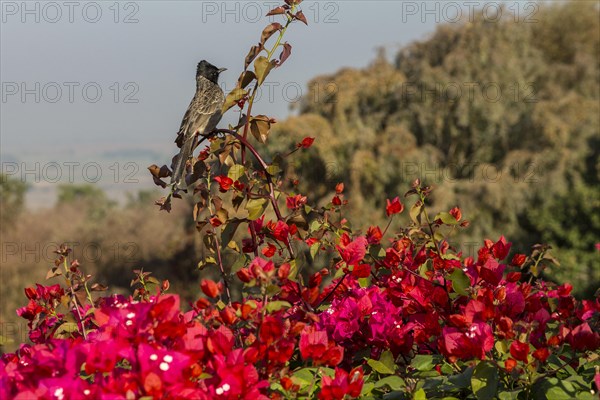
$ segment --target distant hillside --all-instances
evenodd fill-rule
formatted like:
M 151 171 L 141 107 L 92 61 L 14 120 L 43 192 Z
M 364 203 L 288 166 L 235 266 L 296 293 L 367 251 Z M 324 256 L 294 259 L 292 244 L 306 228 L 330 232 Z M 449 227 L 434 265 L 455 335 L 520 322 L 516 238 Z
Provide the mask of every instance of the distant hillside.
M 600 256 L 594 245 L 600 241 L 600 120 L 600 12 L 593 2 L 568 2 L 541 8 L 534 23 L 507 21 L 493 23 L 479 20 L 469 23 L 440 26 L 430 39 L 415 43 L 401 50 L 391 65 L 383 55 L 365 69 L 344 69 L 333 75 L 317 77 L 309 84 L 310 92 L 303 100 L 299 116 L 276 125 L 271 146 L 275 152 L 285 150 L 305 136 L 316 136 L 315 148 L 295 158 L 294 168 L 288 167 L 288 173 L 300 177 L 300 191 L 309 192 L 324 199 L 330 196 L 336 182 L 345 182 L 353 200 L 352 211 L 358 220 L 365 223 L 382 222 L 385 198 L 405 193 L 412 179 L 419 177 L 436 187 L 433 208 L 443 210 L 459 204 L 465 215 L 476 223 L 456 240 L 467 250 L 476 246 L 472 238 L 504 234 L 523 250 L 538 242 L 551 243 L 563 265 L 559 269 L 547 272 L 553 278 L 572 281 L 578 294 L 590 293 L 600 286 Z

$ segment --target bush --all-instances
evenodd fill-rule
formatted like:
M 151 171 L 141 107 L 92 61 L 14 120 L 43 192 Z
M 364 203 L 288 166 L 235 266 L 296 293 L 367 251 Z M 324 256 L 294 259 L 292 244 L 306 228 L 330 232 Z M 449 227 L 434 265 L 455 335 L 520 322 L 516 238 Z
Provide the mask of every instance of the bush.
M 475 257 L 465 257 L 448 243 L 452 234 L 468 225 L 458 207 L 431 216 L 426 206 L 432 190 L 416 179 L 404 197 L 414 200 L 407 212 L 412 223 L 395 233 L 387 232 L 392 220 L 406 209 L 399 197 L 386 200 L 387 227 L 370 226 L 365 232 L 353 229 L 344 215 L 347 202 L 342 183 L 322 207 L 313 205 L 301 193 L 283 192 L 279 163 L 293 153 L 310 149 L 314 138 L 306 137 L 274 163 L 266 163 L 248 132 L 263 144 L 274 121 L 263 115 L 244 117 L 237 128 L 216 130 L 198 140 L 211 142 L 188 166 L 185 191 L 173 185 L 168 196 L 158 201 L 161 209 L 170 210 L 172 200 L 192 191 L 194 197 L 193 219 L 208 251 L 199 268 L 217 272 L 217 281 L 205 278 L 199 284 L 202 295 L 184 311 L 178 295 L 166 293 L 171 285 L 141 270 L 135 271 L 133 295 L 95 296 L 106 288 L 90 281 L 66 245 L 57 250 L 57 260 L 47 277 L 63 277 L 66 284 L 25 288 L 29 303 L 17 312 L 29 322 L 31 344 L 22 344 L 16 352 L 1 356 L 0 393 L 4 398 L 168 398 L 219 399 L 315 398 L 325 399 L 362 398 L 432 399 L 436 398 L 517 399 L 591 398 L 600 383 L 600 334 L 600 300 L 576 302 L 568 284 L 556 285 L 539 279 L 544 268 L 555 262 L 547 246 L 535 245 L 530 255 L 510 254 L 511 244 L 503 237 L 496 241 L 485 240 Z M 296 1 L 289 1 L 269 13 L 285 17 L 285 25 L 274 23 L 264 29 L 260 44 L 251 50 L 236 88 L 228 95 L 224 109 L 237 105 L 250 114 L 258 84 L 290 55 L 291 46 L 285 42 L 279 59 L 271 59 L 292 21 L 305 21 Z M 150 168 L 158 185 L 172 173 L 166 166 Z M 264 47 L 272 35 L 277 42 L 270 51 Z M 240 293 L 233 290 L 235 285 L 244 287 Z

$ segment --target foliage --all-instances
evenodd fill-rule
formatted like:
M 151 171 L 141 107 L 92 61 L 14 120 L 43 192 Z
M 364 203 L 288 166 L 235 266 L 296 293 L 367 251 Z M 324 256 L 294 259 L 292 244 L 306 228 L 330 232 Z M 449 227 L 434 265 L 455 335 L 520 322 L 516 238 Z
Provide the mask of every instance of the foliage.
M 477 223 L 454 240 L 473 249 L 480 238 L 504 234 L 511 237 L 520 251 L 526 251 L 532 244 L 548 241 L 563 261 L 561 268 L 546 272 L 555 280 L 571 279 L 577 294 L 591 293 L 600 286 L 600 265 L 595 243 L 600 235 L 600 220 L 591 216 L 600 214 L 600 180 L 598 133 L 600 110 L 600 9 L 590 2 L 569 1 L 550 5 L 541 4 L 534 23 L 519 17 L 490 21 L 477 11 L 472 22 L 441 25 L 431 37 L 403 48 L 390 64 L 383 54 L 365 69 L 344 69 L 332 75 L 318 77 L 313 80 L 299 110 L 300 115 L 275 126 L 271 154 L 281 152 L 308 132 L 317 138 L 315 151 L 297 158 L 286 170 L 290 179 L 300 177 L 299 191 L 314 193 L 316 202 L 327 198 L 335 182 L 344 182 L 353 201 L 347 214 L 355 224 L 384 223 L 374 210 L 381 208 L 383 199 L 398 193 L 417 177 L 436 188 L 430 205 L 443 210 L 459 204 Z M 570 203 L 568 216 L 555 212 Z
M 0 226 L 4 227 L 12 225 L 22 211 L 24 207 L 25 194 L 27 190 L 27 185 L 20 181 L 4 174 L 0 174 Z
M 48 278 L 64 278 L 64 284 L 25 288 L 28 304 L 16 312 L 28 321 L 31 344 L 22 344 L 17 351 L 1 357 L 0 392 L 3 398 L 36 397 L 246 399 L 288 398 L 507 399 L 569 398 L 592 399 L 600 383 L 600 299 L 579 302 L 572 297 L 570 284 L 558 285 L 539 279 L 544 268 L 555 263 L 548 246 L 535 245 L 530 255 L 511 253 L 511 244 L 502 236 L 498 241 L 484 240 L 475 257 L 465 256 L 449 242 L 453 234 L 469 225 L 458 206 L 432 216 L 426 204 L 433 190 L 416 178 L 404 196 L 410 203 L 405 206 L 400 197 L 388 198 L 377 212 L 387 215 L 387 226 L 370 225 L 366 231 L 353 229 L 345 216 L 348 200 L 344 183 L 338 183 L 323 205 L 314 204 L 299 191 L 284 190 L 281 164 L 293 154 L 310 153 L 315 138 L 306 136 L 269 164 L 258 149 L 270 138 L 271 117 L 252 114 L 254 94 L 267 74 L 276 71 L 291 54 L 291 45 L 281 42 L 286 29 L 295 21 L 307 23 L 295 0 L 288 0 L 268 14 L 283 16 L 285 24 L 272 23 L 263 30 L 260 43 L 250 51 L 236 88 L 230 93 L 224 108 L 240 107 L 239 126 L 215 130 L 198 140 L 210 145 L 187 165 L 186 188 L 172 187 L 169 195 L 156 202 L 163 210 L 171 210 L 173 199 L 189 195 L 194 199 L 193 220 L 207 250 L 198 268 L 217 273 L 218 279 L 202 278 L 199 288 L 202 293 L 187 312 L 181 310 L 179 295 L 168 294 L 171 285 L 140 269 L 132 280 L 133 294 L 96 297 L 105 287 L 92 283 L 66 246 L 61 246 Z M 159 186 L 171 173 L 167 166 L 149 168 Z M 405 213 L 411 221 L 394 232 L 390 228 L 394 219 Z M 231 289 L 235 282 L 244 286 L 240 294 Z M 283 50 L 278 59 L 271 58 L 279 47 Z M 266 44 L 272 36 L 275 43 L 270 50 Z M 326 267 L 311 271 L 319 261 Z

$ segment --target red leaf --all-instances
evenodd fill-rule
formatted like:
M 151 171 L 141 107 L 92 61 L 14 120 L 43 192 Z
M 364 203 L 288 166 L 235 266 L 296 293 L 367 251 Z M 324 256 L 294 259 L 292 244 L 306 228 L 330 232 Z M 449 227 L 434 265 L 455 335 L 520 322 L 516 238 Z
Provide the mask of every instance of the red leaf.
M 308 25 L 307 19 L 306 18 L 302 11 L 301 10 L 297 12 L 294 17 L 298 20 L 302 22 L 306 25 Z
M 283 14 L 287 11 L 286 10 L 284 7 L 280 6 L 269 11 L 266 15 L 266 16 L 270 16 Z
M 292 46 L 288 43 L 287 42 L 283 44 L 283 50 L 281 54 L 280 55 L 279 60 L 278 67 L 282 65 L 289 57 L 291 54 L 291 52 Z

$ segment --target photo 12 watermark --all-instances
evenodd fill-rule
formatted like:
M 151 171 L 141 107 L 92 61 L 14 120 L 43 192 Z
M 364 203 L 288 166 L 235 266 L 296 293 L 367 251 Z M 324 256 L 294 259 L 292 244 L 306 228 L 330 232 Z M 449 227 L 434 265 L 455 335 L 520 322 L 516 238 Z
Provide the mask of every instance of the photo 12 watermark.
M 537 23 L 536 15 L 538 14 L 540 6 L 538 2 L 532 1 L 495 2 L 490 1 L 401 1 L 401 18 L 402 23 L 406 23 L 410 21 L 417 21 L 423 23 L 452 23 L 473 22 L 477 20 L 482 20 L 489 22 L 511 21 L 525 23 Z
M 257 89 L 254 101 L 259 102 L 265 102 L 271 104 L 276 104 L 282 102 L 292 104 L 296 104 L 303 100 L 308 100 L 313 103 L 330 104 L 336 103 L 339 90 L 337 82 L 314 82 L 307 85 L 305 84 L 293 81 L 284 82 L 280 81 L 264 81 Z M 235 89 L 235 86 L 228 85 L 227 83 L 221 83 L 220 86 L 224 93 L 228 93 Z
M 540 182 L 544 172 L 544 167 L 534 162 L 515 162 L 508 165 L 498 165 L 480 162 L 450 163 L 442 165 L 423 162 L 408 162 L 400 162 L 396 169 L 398 179 L 407 183 L 419 179 L 428 184 L 440 185 L 445 183 L 474 182 L 496 183 L 505 182 L 533 184 Z M 351 168 L 341 166 L 337 161 L 324 161 L 324 173 L 323 180 L 328 183 L 334 184 L 340 181 L 340 178 L 357 174 L 360 175 L 362 170 L 360 163 Z M 283 174 L 289 178 L 302 181 L 305 169 L 298 163 L 291 161 L 283 167 Z
M 84 82 L 69 81 L 67 82 L 48 82 L 6 81 L 1 82 L 1 99 L 2 103 L 71 103 L 82 102 L 94 104 L 101 101 L 108 102 L 126 104 L 136 104 L 140 102 L 138 95 L 140 90 L 138 83 L 134 82 L 111 82 L 104 84 L 92 81 Z
M 262 23 L 266 15 L 272 10 L 281 5 L 281 2 L 274 1 L 202 1 L 201 7 L 201 22 L 206 23 L 212 21 L 217 21 L 221 23 Z M 316 24 L 336 24 L 340 22 L 339 17 L 341 2 L 335 1 L 314 1 L 301 4 L 302 11 L 309 23 Z M 273 16 L 269 17 L 274 20 Z
M 68 161 L 56 162 L 2 162 L 0 170 L 3 175 L 10 178 L 18 180 L 24 183 L 34 184 L 45 183 L 55 184 L 62 183 L 83 183 L 94 184 L 100 182 L 106 182 L 126 184 L 136 184 L 140 183 L 139 174 L 141 169 L 138 163 L 130 161 L 120 162 L 113 162 L 109 164 L 92 161 L 83 162 L 75 161 Z M 141 170 L 145 171 L 145 167 Z
M 3 24 L 16 23 L 45 23 L 49 24 L 66 23 L 90 23 L 111 22 L 117 24 L 134 24 L 139 23 L 140 2 L 124 1 L 64 1 L 60 2 L 52 1 L 1 1 L 0 6 L 1 20 Z
M 66 244 L 73 252 L 74 258 L 83 263 L 99 263 L 104 260 L 109 260 L 112 262 L 135 263 L 141 261 L 141 255 L 140 246 L 134 242 L 114 242 L 110 243 L 82 242 L 70 242 L 66 243 L 46 242 L 27 242 L 3 241 L 1 244 L 1 251 L 2 255 L 0 261 L 4 264 L 11 263 L 45 263 L 52 264 L 57 258 L 56 250 L 60 248 L 62 244 Z

